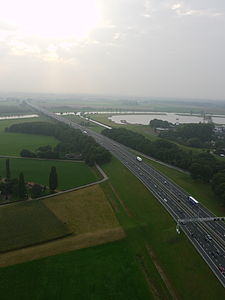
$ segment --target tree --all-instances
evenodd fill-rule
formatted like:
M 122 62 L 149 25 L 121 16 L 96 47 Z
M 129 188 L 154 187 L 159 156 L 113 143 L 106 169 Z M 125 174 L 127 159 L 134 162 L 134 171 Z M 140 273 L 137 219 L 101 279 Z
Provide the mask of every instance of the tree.
M 11 176 L 10 169 L 10 163 L 9 159 L 6 159 L 6 176 L 7 180 L 9 180 Z
M 18 195 L 20 200 L 23 200 L 27 198 L 27 192 L 25 184 L 24 177 L 23 173 L 21 172 L 19 176 L 18 191 Z
M 51 168 L 51 169 L 49 177 L 49 187 L 52 192 L 55 191 L 56 187 L 57 189 L 58 183 L 58 178 L 56 170 L 56 167 L 54 166 L 52 167 Z

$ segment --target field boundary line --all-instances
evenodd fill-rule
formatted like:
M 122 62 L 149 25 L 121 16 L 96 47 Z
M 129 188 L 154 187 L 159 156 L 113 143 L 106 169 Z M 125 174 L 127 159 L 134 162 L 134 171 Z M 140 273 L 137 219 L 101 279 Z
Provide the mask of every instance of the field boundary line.
M 45 158 L 29 157 L 14 156 L 10 155 L 12 156 L 4 155 L 0 155 L 0 158 L 8 158 L 21 159 L 25 159 L 40 160 L 55 161 L 70 162 L 77 163 L 77 162 L 81 163 L 85 163 L 85 161 L 83 160 L 62 159 L 53 159 Z
M 150 246 L 146 244 L 145 246 L 148 253 L 151 258 L 152 261 L 160 276 L 162 280 L 166 286 L 167 289 L 172 298 L 172 299 L 176 300 L 180 299 L 177 296 L 171 283 L 164 271 L 163 269 L 157 260 L 157 259 L 154 252 L 150 247 Z
M 113 186 L 111 182 L 109 182 L 109 185 L 116 198 L 119 202 L 121 206 L 124 210 L 126 214 L 130 217 L 132 217 L 132 215 L 128 208 L 124 202 L 120 197 L 119 195 Z
M 146 265 L 146 263 L 143 256 L 137 255 L 136 256 L 136 260 L 142 273 L 143 273 L 146 283 L 151 293 L 154 298 L 160 300 L 161 298 L 159 293 L 156 287 L 153 282 L 149 273 L 149 271 Z

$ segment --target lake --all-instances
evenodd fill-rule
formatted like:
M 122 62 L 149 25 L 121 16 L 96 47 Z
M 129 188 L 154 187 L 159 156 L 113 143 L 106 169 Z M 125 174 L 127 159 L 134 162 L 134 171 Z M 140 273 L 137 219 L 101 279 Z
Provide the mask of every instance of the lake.
M 138 113 L 140 114 L 126 114 L 114 115 L 110 117 L 109 118 L 109 119 L 118 124 L 130 123 L 131 124 L 137 124 L 148 125 L 151 120 L 155 119 L 159 119 L 161 120 L 170 122 L 174 124 L 179 123 L 196 123 L 203 122 L 204 120 L 203 116 L 197 115 L 184 114 L 170 113 L 156 113 L 142 114 Z M 211 117 L 213 122 L 216 124 L 225 124 L 225 115 L 212 115 Z

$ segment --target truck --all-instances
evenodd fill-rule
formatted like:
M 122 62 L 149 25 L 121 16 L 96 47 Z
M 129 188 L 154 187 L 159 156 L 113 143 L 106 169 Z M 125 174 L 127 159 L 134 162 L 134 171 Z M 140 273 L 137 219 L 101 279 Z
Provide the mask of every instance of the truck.
M 142 158 L 138 156 L 136 157 L 137 161 L 141 162 L 142 160 Z
M 200 203 L 193 197 L 192 196 L 188 196 L 188 201 L 189 199 L 190 203 L 196 206 Z

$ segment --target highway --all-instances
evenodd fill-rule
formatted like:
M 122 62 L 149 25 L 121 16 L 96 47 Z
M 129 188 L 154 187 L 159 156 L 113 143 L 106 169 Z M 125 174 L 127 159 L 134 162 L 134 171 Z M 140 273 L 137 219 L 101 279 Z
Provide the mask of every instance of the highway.
M 71 127 L 76 129 L 80 129 L 83 133 L 93 137 L 97 142 L 108 150 L 136 176 L 164 207 L 177 223 L 179 219 L 192 218 L 196 218 L 217 217 L 201 204 L 193 205 L 188 199 L 189 194 L 176 184 L 161 173 L 143 161 L 139 162 L 130 149 L 106 137 L 69 120 L 48 111 L 47 110 L 30 103 L 27 104 L 31 106 L 36 110 L 54 119 L 67 124 Z M 211 269 L 223 286 L 225 287 L 225 223 L 222 221 L 211 221 L 209 222 L 199 222 L 180 224 L 182 230 Z

